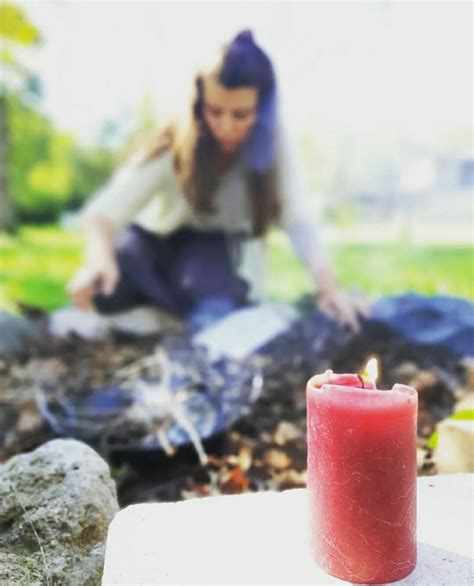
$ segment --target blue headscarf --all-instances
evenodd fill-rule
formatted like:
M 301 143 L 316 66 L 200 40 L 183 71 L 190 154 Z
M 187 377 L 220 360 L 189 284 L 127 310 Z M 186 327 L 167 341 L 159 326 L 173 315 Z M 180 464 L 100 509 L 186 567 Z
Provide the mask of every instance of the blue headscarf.
M 277 104 L 276 93 L 276 81 L 273 67 L 270 59 L 255 42 L 251 31 L 246 30 L 239 33 L 226 48 L 222 67 L 219 76 L 219 82 L 229 89 L 234 89 L 242 87 L 253 87 L 257 89 L 259 98 L 257 108 L 257 120 L 245 147 L 245 161 L 248 168 L 258 173 L 264 173 L 270 168 L 274 160 L 275 152 L 275 133 Z

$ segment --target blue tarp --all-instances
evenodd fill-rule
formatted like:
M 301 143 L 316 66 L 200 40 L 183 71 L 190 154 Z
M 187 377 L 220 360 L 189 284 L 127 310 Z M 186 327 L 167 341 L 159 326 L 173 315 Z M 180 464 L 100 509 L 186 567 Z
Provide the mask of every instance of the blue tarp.
M 430 297 L 414 293 L 408 293 L 402 295 L 381 298 L 374 306 L 372 318 L 383 323 L 404 336 L 407 340 L 417 344 L 424 344 L 437 346 L 460 355 L 474 356 L 474 304 L 464 299 L 448 296 L 438 296 Z
M 175 393 L 184 385 L 190 389 L 182 406 L 202 440 L 224 430 L 249 413 L 252 405 L 259 397 L 263 380 L 260 368 L 256 368 L 251 358 L 245 362 L 224 359 L 214 363 L 192 345 L 188 338 L 176 345 L 170 344 L 171 355 L 181 364 L 182 375 L 172 378 L 170 390 Z M 474 304 L 463 299 L 446 296 L 429 297 L 413 293 L 383 298 L 375 303 L 371 317 L 363 325 L 361 336 L 371 336 L 371 330 L 379 324 L 402 336 L 407 342 L 417 346 L 444 348 L 452 356 L 474 355 Z M 76 437 L 94 443 L 98 442 L 112 423 L 116 421 L 115 431 L 120 431 L 120 416 L 138 399 L 127 389 L 111 387 L 66 398 L 50 397 L 41 394 L 37 396 L 38 407 L 49 424 L 58 434 Z M 309 356 L 309 361 L 306 365 L 313 373 L 320 359 L 331 360 L 355 337 L 348 330 L 337 325 L 320 312 L 314 310 L 313 299 L 290 329 L 273 340 L 262 352 L 272 356 L 271 348 L 280 345 L 280 350 L 275 359 Z M 174 446 L 190 443 L 189 434 L 174 420 L 165 430 L 168 443 Z M 134 447 L 144 450 L 162 448 L 160 437 L 154 436 L 147 441 L 137 436 Z M 294 364 L 290 362 L 285 367 L 297 369 L 301 375 L 305 367 L 301 361 Z M 189 372 L 190 363 L 194 363 L 195 371 L 197 356 L 198 369 L 192 376 Z

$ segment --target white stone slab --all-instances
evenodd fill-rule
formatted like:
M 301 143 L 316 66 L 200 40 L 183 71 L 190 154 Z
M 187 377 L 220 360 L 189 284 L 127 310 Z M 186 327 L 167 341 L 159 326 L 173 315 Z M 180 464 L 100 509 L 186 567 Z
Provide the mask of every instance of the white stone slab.
M 118 513 L 109 529 L 103 579 L 103 585 L 200 584 L 302 584 L 323 585 L 348 583 L 325 573 L 313 562 L 309 548 L 308 517 L 308 497 L 306 489 L 297 489 L 279 493 L 272 492 L 202 498 L 176 503 L 147 504 L 131 506 Z M 464 474 L 418 478 L 418 562 L 414 573 L 395 584 L 429 586 L 466 586 L 474 584 L 473 565 L 473 513 L 474 475 Z

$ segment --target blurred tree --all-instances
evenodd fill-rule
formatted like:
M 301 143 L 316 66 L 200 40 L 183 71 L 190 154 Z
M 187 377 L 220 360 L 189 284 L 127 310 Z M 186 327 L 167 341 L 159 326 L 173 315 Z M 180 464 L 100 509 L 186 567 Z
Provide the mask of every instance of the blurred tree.
M 10 2 L 1 2 L 0 7 L 0 65 L 2 72 L 0 79 L 0 230 L 15 231 L 15 214 L 11 192 L 10 179 L 10 132 L 8 106 L 9 102 L 8 97 L 11 92 L 23 93 L 32 97 L 40 96 L 40 86 L 38 78 L 21 65 L 14 54 L 13 46 L 33 46 L 40 43 L 40 32 L 27 18 L 21 8 Z
M 116 162 L 112 150 L 106 146 L 93 148 L 86 148 L 79 145 L 72 133 L 58 131 L 48 117 L 40 111 L 41 83 L 37 77 L 20 64 L 14 53 L 15 47 L 37 45 L 40 41 L 40 34 L 37 28 L 29 21 L 20 7 L 8 2 L 0 4 L 0 63 L 1 67 L 0 86 L 0 230 L 13 231 L 18 221 L 35 222 L 50 222 L 56 220 L 64 209 L 77 207 L 106 179 Z
M 112 150 L 103 147 L 89 148 L 76 147 L 72 154 L 72 190 L 68 202 L 68 209 L 76 209 L 81 206 L 88 197 L 100 186 L 106 182 L 117 163 L 117 155 Z
M 15 205 L 18 221 L 50 221 L 55 219 L 60 211 L 66 204 L 70 195 L 72 175 L 70 162 L 75 145 L 74 135 L 56 131 L 51 121 L 41 112 L 27 104 L 19 95 L 11 93 L 8 100 L 10 127 L 10 133 L 11 191 Z
M 49 222 L 57 220 L 63 210 L 76 208 L 107 179 L 116 163 L 116 155 L 112 150 L 104 147 L 84 147 L 78 144 L 74 134 L 57 130 L 49 118 L 35 108 L 31 107 L 19 95 L 11 94 L 8 99 L 10 123 L 10 161 L 11 165 L 10 184 L 19 222 Z

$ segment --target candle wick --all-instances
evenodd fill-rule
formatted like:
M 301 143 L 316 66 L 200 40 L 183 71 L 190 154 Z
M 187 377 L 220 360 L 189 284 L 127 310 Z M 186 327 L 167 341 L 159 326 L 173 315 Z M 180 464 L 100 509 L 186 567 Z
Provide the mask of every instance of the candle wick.
M 363 389 L 365 389 L 365 385 L 363 377 L 359 374 L 357 375 L 361 383 Z

